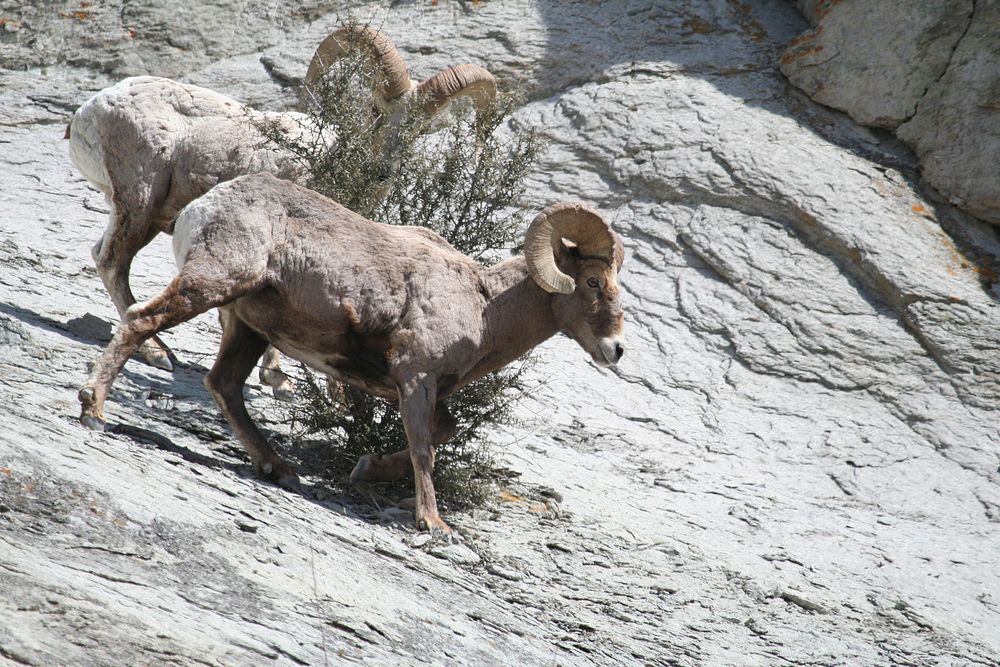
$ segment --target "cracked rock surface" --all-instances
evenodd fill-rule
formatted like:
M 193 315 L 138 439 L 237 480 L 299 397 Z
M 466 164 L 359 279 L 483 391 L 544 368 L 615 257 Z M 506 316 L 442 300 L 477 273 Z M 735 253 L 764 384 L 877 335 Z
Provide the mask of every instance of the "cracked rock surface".
M 815 103 L 788 85 L 778 68 L 788 43 L 809 26 L 788 1 L 461 2 L 372 4 L 227 2 L 159 6 L 133 3 L 11 3 L 0 0 L 0 400 L 0 664 L 230 664 L 807 665 L 997 665 L 1000 657 L 1000 310 L 995 282 L 999 244 L 996 228 L 934 198 L 916 182 L 917 157 L 898 141 Z M 70 164 L 62 132 L 71 111 L 97 90 L 127 75 L 150 72 L 204 85 L 264 109 L 289 109 L 314 46 L 349 13 L 381 26 L 401 48 L 416 79 L 456 62 L 477 62 L 530 91 L 512 122 L 541 129 L 550 143 L 529 190 L 535 207 L 568 197 L 591 202 L 622 232 L 628 253 L 622 277 L 630 349 L 614 372 L 594 368 L 575 344 L 561 337 L 544 344 L 520 405 L 520 424 L 491 434 L 515 478 L 485 509 L 444 515 L 462 534 L 453 542 L 414 533 L 411 511 L 325 493 L 323 471 L 277 418 L 284 414 L 252 374 L 247 393 L 250 410 L 284 453 L 301 462 L 305 491 L 296 494 L 259 481 L 201 382 L 219 341 L 215 316 L 203 316 L 164 335 L 180 361 L 172 374 L 129 361 L 106 404 L 112 432 L 94 433 L 79 426 L 76 392 L 117 319 L 88 253 L 103 231 L 108 208 Z M 138 255 L 131 282 L 140 299 L 159 291 L 174 271 L 165 236 Z M 910 124 L 940 113 L 941 145 L 949 150 L 947 106 L 930 88 Z M 941 168 L 958 183 L 974 182 L 976 161 Z

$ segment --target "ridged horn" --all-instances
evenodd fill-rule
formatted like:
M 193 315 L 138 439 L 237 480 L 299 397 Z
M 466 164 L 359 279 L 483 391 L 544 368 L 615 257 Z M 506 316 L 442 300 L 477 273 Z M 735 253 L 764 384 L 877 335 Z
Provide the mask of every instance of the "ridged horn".
M 427 79 L 418 85 L 415 92 L 424 102 L 423 110 L 426 116 L 432 116 L 449 104 L 454 99 L 460 97 L 469 97 L 478 115 L 484 112 L 495 99 L 497 90 L 496 79 L 487 69 L 474 64 L 462 64 L 447 68 Z
M 410 82 L 408 68 L 401 55 L 389 38 L 379 31 L 367 26 L 345 26 L 327 36 L 320 44 L 314 54 L 306 73 L 303 84 L 307 91 L 316 84 L 335 62 L 342 58 L 354 48 L 363 48 L 375 61 L 379 70 L 385 75 L 385 81 L 376 88 L 376 94 L 385 102 L 401 96 L 410 89 Z
M 524 253 L 530 275 L 546 292 L 569 294 L 575 290 L 575 280 L 558 269 L 555 259 L 564 238 L 574 243 L 582 257 L 600 257 L 615 265 L 619 270 L 624 258 L 624 250 L 620 239 L 598 213 L 584 204 L 576 202 L 561 202 L 548 207 L 536 216 L 526 232 Z

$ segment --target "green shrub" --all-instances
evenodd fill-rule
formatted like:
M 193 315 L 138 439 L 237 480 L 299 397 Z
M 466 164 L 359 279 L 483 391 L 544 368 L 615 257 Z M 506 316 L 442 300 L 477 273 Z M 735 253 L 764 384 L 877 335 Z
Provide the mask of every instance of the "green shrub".
M 391 119 L 372 106 L 372 92 L 380 74 L 363 53 L 349 54 L 316 85 L 307 112 L 313 128 L 338 137 L 330 149 L 321 142 L 291 141 L 275 127 L 258 126 L 271 141 L 296 154 L 309 171 L 308 186 L 370 219 L 389 224 L 420 225 L 435 230 L 460 251 L 488 265 L 513 248 L 525 213 L 520 204 L 526 177 L 534 167 L 542 145 L 535 132 L 508 128 L 507 122 L 519 101 L 517 96 L 501 90 L 493 107 L 477 117 L 467 102 L 456 102 L 432 120 L 434 132 L 428 132 L 427 120 L 417 113 Z M 493 454 L 484 436 L 489 427 L 509 423 L 516 394 L 511 390 L 521 377 L 526 364 L 514 364 L 464 387 L 448 400 L 449 409 L 459 426 L 454 437 L 436 451 L 435 485 L 440 501 L 454 507 L 475 505 L 485 497 L 495 467 Z M 318 434 L 330 441 L 334 474 L 347 475 L 360 455 L 390 453 L 408 447 L 397 406 L 349 387 L 327 392 L 306 369 L 299 403 L 291 417 L 304 434 Z

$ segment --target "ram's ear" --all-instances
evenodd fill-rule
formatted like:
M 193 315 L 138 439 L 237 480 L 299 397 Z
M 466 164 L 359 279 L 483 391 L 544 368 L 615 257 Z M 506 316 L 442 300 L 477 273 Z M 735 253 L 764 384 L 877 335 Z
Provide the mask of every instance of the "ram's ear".
M 557 265 L 562 272 L 570 276 L 576 276 L 580 258 L 578 246 L 573 242 L 563 238 L 560 243 L 556 258 Z

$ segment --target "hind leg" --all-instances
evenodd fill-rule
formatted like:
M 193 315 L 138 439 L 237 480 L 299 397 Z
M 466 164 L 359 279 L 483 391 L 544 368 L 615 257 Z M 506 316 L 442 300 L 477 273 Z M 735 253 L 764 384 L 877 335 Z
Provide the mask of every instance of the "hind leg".
M 275 399 L 287 402 L 294 402 L 295 386 L 291 379 L 280 369 L 280 354 L 274 347 L 268 346 L 261 360 L 261 365 L 259 376 L 261 382 L 271 387 Z
M 271 387 L 274 398 L 284 402 L 294 402 L 295 385 L 292 381 L 280 368 L 280 352 L 272 346 L 268 345 L 260 361 L 261 366 L 258 377 L 262 383 Z M 219 321 L 224 334 L 228 320 L 220 309 L 219 314 Z
M 300 482 L 293 469 L 280 458 L 251 419 L 246 408 L 243 395 L 244 384 L 268 344 L 265 339 L 232 314 L 221 311 L 220 318 L 223 322 L 223 334 L 218 357 L 205 379 L 205 385 L 219 406 L 230 425 L 247 451 L 258 473 L 284 487 L 297 488 Z
M 144 341 L 156 333 L 192 318 L 213 308 L 221 306 L 251 291 L 253 285 L 237 283 L 228 277 L 223 267 L 196 266 L 192 270 L 186 265 L 162 293 L 146 302 L 129 308 L 111 341 L 96 362 L 91 373 L 78 394 L 82 406 L 81 421 L 89 427 L 103 429 L 105 421 L 103 405 L 114 380 L 128 359 Z
M 137 302 L 130 288 L 129 275 L 132 261 L 136 254 L 160 232 L 154 225 L 151 213 L 147 210 L 135 212 L 128 207 L 116 203 L 109 198 L 111 210 L 108 226 L 101 240 L 94 246 L 92 253 L 98 273 L 123 321 L 127 310 Z M 169 349 L 155 336 L 143 342 L 139 348 L 140 355 L 149 365 L 167 370 L 173 370 Z
M 367 454 L 360 458 L 351 473 L 350 482 L 363 481 L 396 481 L 413 472 L 410 449 L 408 448 L 386 455 Z M 450 440 L 454 435 L 457 425 L 443 402 L 437 402 L 435 409 L 433 427 L 432 445 L 430 449 L 432 464 L 436 447 Z

